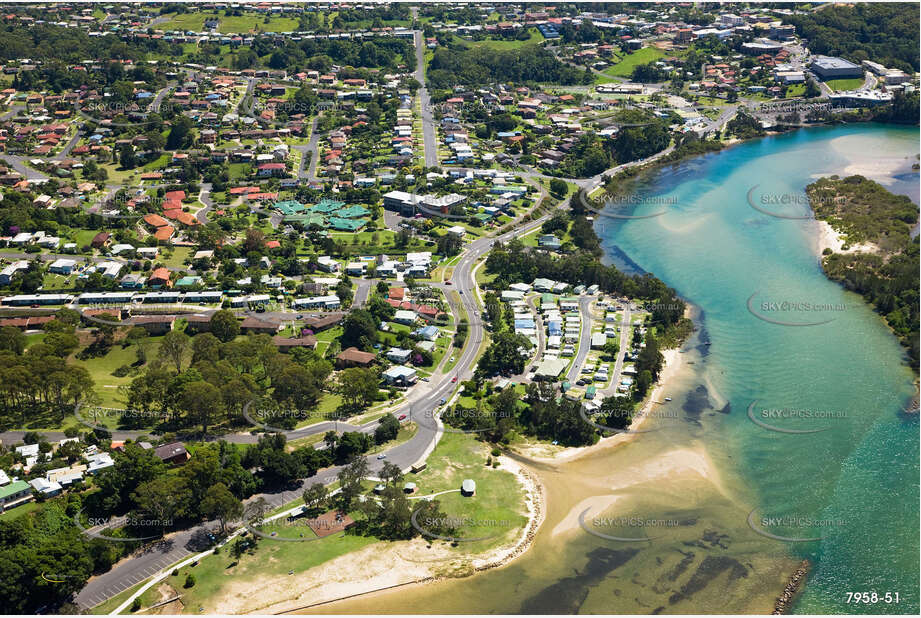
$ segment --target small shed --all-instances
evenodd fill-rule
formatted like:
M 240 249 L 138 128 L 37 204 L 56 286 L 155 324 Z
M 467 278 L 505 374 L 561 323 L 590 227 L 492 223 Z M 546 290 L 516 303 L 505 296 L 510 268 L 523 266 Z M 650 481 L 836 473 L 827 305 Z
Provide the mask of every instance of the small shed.
M 416 483 L 412 482 L 407 482 L 404 486 L 403 491 L 408 494 L 412 494 L 416 492 L 417 488 L 417 487 Z
M 470 479 L 467 479 L 462 482 L 461 492 L 463 496 L 471 496 L 475 495 L 476 491 L 476 482 Z

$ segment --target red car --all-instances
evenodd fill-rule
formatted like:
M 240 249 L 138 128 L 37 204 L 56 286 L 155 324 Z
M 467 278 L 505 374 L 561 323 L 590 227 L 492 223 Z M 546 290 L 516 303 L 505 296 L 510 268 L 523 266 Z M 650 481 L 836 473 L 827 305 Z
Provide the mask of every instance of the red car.
M 408 416 L 405 414 L 403 414 L 398 417 L 398 420 L 403 420 Z
M 457 382 L 457 378 L 458 377 L 454 376 L 451 381 L 452 383 L 456 383 Z

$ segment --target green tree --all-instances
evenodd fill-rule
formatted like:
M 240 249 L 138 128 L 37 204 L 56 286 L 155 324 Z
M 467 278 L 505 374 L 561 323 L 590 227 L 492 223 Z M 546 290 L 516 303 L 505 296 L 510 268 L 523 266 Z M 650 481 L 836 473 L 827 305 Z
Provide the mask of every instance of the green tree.
M 561 199 L 565 196 L 568 191 L 568 187 L 565 181 L 557 178 L 551 179 L 549 184 L 550 192 L 553 196 Z
M 209 425 L 221 418 L 224 412 L 224 408 L 220 390 L 210 383 L 203 381 L 196 381 L 186 385 L 181 395 L 180 406 L 190 420 L 201 425 L 202 433 L 206 435 Z
M 318 512 L 324 507 L 328 498 L 328 489 L 321 483 L 313 483 L 305 490 L 302 496 L 306 507 L 312 512 Z
M 344 406 L 350 411 L 355 412 L 366 408 L 375 401 L 379 390 L 380 378 L 378 369 L 353 367 L 343 370 L 338 376 L 337 392 L 342 397 Z
M 210 332 L 222 342 L 229 342 L 234 340 L 240 333 L 240 323 L 234 313 L 229 310 L 219 310 L 212 315 L 210 322 Z
M 228 522 L 239 519 L 243 514 L 243 506 L 241 501 L 231 493 L 224 483 L 218 483 L 209 488 L 201 504 L 201 510 L 206 516 L 214 518 L 218 520 L 220 524 L 222 537 L 226 532 L 226 527 Z
M 165 334 L 161 342 L 158 354 L 160 359 L 165 359 L 174 365 L 177 373 L 181 372 L 183 359 L 184 356 L 189 347 L 190 338 L 186 333 L 179 331 L 173 330 Z
M 394 415 L 389 413 L 380 419 L 379 425 L 375 428 L 374 435 L 375 443 L 379 445 L 397 438 L 400 426 L 400 423 Z
M 27 340 L 24 334 L 19 328 L 11 326 L 0 327 L 0 350 L 9 350 L 20 356 L 24 352 Z

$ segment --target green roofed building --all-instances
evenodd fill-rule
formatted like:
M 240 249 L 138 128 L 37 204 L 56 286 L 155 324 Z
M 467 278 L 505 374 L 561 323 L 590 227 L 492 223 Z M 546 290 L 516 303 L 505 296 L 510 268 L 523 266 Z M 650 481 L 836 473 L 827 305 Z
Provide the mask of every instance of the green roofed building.
M 306 214 L 291 215 L 284 217 L 284 222 L 289 223 L 298 222 L 307 227 L 314 226 L 325 228 L 326 226 L 326 218 L 319 214 Z
M 342 208 L 346 203 L 325 198 L 308 210 L 314 213 L 319 213 L 330 214 Z
M 359 205 L 352 205 L 338 210 L 333 213 L 335 217 L 344 218 L 356 218 L 369 216 L 371 214 L 369 210 Z
M 292 215 L 305 210 L 305 206 L 296 200 L 287 200 L 275 204 L 275 208 L 284 215 Z
M 488 223 L 492 218 L 492 216 L 486 213 L 477 213 L 472 216 L 483 224 Z
M 17 480 L 5 486 L 0 486 L 0 512 L 18 505 L 32 500 L 32 489 L 28 482 L 21 480 Z
M 367 221 L 363 219 L 346 219 L 338 217 L 329 217 L 328 222 L 328 227 L 334 230 L 353 232 L 360 229 L 366 225 Z

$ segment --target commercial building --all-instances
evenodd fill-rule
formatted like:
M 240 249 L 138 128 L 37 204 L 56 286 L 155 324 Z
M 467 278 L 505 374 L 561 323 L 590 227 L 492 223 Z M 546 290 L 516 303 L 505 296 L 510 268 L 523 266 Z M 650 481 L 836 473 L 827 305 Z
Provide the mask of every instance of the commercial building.
M 825 56 L 816 56 L 812 61 L 809 69 L 824 81 L 834 79 L 862 78 L 864 75 L 863 69 L 859 66 L 842 58 Z

